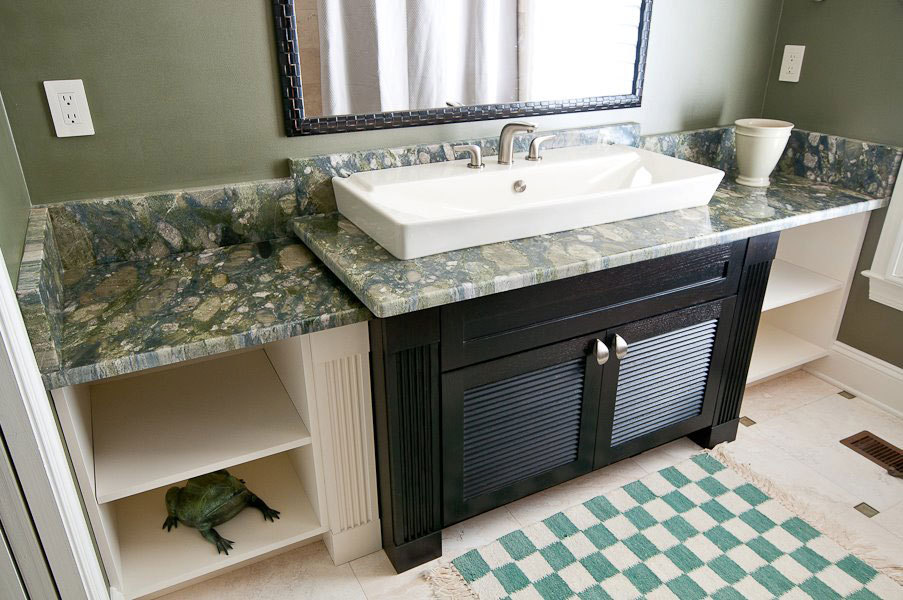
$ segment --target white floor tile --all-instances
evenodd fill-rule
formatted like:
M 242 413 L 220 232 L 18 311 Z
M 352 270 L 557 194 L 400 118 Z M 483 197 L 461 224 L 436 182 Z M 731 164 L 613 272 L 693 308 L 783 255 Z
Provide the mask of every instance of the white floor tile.
M 744 397 L 741 414 L 761 423 L 792 410 L 837 393 L 840 389 L 802 370 L 798 370 L 787 375 L 758 384 L 747 388 Z
M 736 440 L 726 445 L 725 449 L 739 462 L 747 466 L 754 472 L 765 476 L 786 492 L 798 498 L 805 498 L 806 502 L 827 513 L 832 514 L 844 508 L 851 508 L 862 501 L 858 496 L 850 493 L 789 454 L 767 437 L 763 436 L 757 425 L 749 428 L 740 426 Z
M 702 451 L 701 447 L 688 438 L 682 438 L 647 451 L 633 458 L 638 462 L 638 464 L 649 473 L 653 473 L 686 460 Z
M 878 524 L 899 537 L 903 540 L 903 501 L 881 512 L 877 515 L 871 518 L 872 521 Z
M 368 600 L 421 600 L 431 598 L 431 588 L 424 576 L 440 561 L 435 560 L 400 574 L 396 573 L 384 551 L 380 551 L 350 562 L 351 567 L 361 586 Z
M 754 426 L 756 432 L 855 497 L 882 511 L 903 500 L 903 480 L 890 476 L 884 469 L 839 443 L 841 439 L 867 429 L 897 445 L 903 445 L 903 421 L 855 398 L 847 399 L 836 394 L 816 401 Z
M 323 542 L 317 542 L 225 574 L 165 596 L 165 600 L 246 600 L 250 599 L 271 600 L 366 600 L 364 592 L 349 565 L 335 566 Z
M 524 498 L 506 506 L 522 527 L 535 523 L 575 505 L 580 504 L 610 490 L 614 489 L 641 478 L 647 474 L 634 457 L 597 470 L 578 478 Z

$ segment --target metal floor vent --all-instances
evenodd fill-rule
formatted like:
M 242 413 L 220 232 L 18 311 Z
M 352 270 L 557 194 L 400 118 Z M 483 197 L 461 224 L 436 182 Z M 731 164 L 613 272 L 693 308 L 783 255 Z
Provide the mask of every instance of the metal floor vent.
M 903 450 L 867 431 L 862 431 L 839 442 L 867 458 L 882 467 L 888 470 L 888 473 L 896 477 L 903 477 Z

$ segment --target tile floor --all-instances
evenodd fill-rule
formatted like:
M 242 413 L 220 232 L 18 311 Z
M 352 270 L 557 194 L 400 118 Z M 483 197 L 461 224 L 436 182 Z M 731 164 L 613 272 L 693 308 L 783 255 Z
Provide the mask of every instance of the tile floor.
M 757 423 L 740 427 L 737 440 L 726 447 L 733 457 L 845 526 L 892 563 L 900 564 L 903 545 L 903 479 L 893 478 L 875 464 L 839 444 L 839 440 L 866 428 L 898 446 L 903 446 L 903 421 L 858 399 L 842 397 L 837 388 L 805 372 L 800 371 L 748 388 L 742 413 Z M 321 541 L 165 596 L 166 600 L 308 599 L 325 600 L 415 600 L 431 598 L 429 586 L 422 577 L 437 561 L 396 576 L 383 551 L 335 567 Z M 443 560 L 448 560 L 505 534 L 667 466 L 680 462 L 700 449 L 692 441 L 682 439 L 460 523 L 443 531 Z M 880 511 L 870 519 L 853 508 L 862 501 Z

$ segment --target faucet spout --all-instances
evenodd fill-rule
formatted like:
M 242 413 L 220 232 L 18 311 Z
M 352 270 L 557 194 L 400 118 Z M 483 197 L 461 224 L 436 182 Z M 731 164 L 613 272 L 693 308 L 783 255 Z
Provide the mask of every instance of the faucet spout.
M 524 122 L 512 122 L 504 125 L 499 137 L 498 163 L 504 165 L 509 165 L 513 164 L 513 149 L 514 135 L 519 132 L 534 132 L 538 126 L 534 123 Z

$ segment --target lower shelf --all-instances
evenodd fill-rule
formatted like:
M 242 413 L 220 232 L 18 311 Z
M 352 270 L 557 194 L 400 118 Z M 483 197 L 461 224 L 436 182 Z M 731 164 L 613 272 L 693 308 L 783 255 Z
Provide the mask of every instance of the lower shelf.
M 747 385 L 828 355 L 827 350 L 779 328 L 768 324 L 761 323 L 757 334 L 747 379 Z
M 182 525 L 169 532 L 161 528 L 166 516 L 164 498 L 167 488 L 159 488 L 115 502 L 118 539 L 121 556 L 125 598 L 133 599 L 167 590 L 217 571 L 234 567 L 289 545 L 301 542 L 325 531 L 310 503 L 288 454 L 282 453 L 230 468 L 230 473 L 247 481 L 248 488 L 281 514 L 275 522 L 265 521 L 258 510 L 249 507 L 228 522 L 215 528 L 222 536 L 234 542 L 234 547 L 228 556 L 221 554 L 194 529 Z

